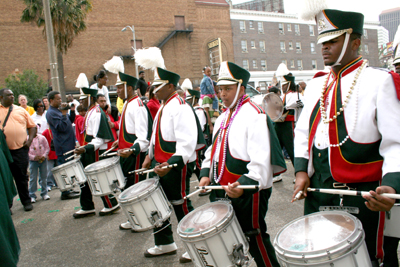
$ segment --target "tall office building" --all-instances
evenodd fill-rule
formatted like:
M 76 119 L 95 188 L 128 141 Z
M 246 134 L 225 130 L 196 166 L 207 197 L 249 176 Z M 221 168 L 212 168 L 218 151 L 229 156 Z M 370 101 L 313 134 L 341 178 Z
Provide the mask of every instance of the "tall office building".
M 235 9 L 240 9 L 249 10 L 260 11 L 273 12 L 284 13 L 284 5 L 283 0 L 253 0 L 246 2 L 242 3 L 233 5 L 234 10 Z
M 382 11 L 382 12 L 379 16 L 379 20 L 381 25 L 386 28 L 389 32 L 389 42 L 393 42 L 394 36 L 400 23 L 400 7 L 397 8 L 395 8 Z

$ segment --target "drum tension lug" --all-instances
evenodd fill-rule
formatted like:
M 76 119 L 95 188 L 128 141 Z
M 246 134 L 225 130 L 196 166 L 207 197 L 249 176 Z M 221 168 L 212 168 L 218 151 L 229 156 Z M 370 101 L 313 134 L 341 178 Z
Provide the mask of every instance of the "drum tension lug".
M 245 254 L 244 256 L 244 250 L 243 252 L 244 247 L 242 243 L 238 243 L 240 244 L 236 244 L 233 246 L 233 250 L 231 255 L 233 259 L 233 263 L 237 266 L 245 266 L 248 262 L 249 259 L 248 258 Z
M 160 213 L 157 211 L 152 211 L 150 214 L 150 219 L 152 222 L 156 227 L 160 227 L 162 226 L 162 222 L 160 218 L 162 217 Z
M 110 185 L 113 191 L 116 192 L 117 192 L 119 188 L 118 184 L 118 180 L 113 180 L 112 184 Z

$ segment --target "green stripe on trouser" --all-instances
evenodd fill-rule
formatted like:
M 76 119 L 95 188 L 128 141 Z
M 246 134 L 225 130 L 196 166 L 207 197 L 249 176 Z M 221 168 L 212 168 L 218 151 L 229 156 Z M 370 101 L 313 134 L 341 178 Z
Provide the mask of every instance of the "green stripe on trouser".
M 82 208 L 82 210 L 91 210 L 95 209 L 91 191 L 91 190 L 87 181 L 85 183 L 81 185 L 80 204 Z M 117 205 L 118 201 L 117 200 L 113 194 L 109 194 L 111 195 L 101 197 L 102 201 L 105 208 L 111 208 Z M 89 165 L 95 162 L 95 154 L 91 155 L 87 155 L 85 152 L 83 155 L 82 153 L 82 160 L 81 160 L 84 168 Z M 104 150 L 99 150 L 99 155 L 100 155 L 106 151 Z
M 160 178 L 160 183 L 169 201 L 180 200 L 182 199 L 181 191 L 182 177 L 182 170 L 178 170 L 173 167 L 168 174 Z M 170 244 L 174 242 L 172 229 L 171 225 L 167 226 L 170 220 L 167 220 L 162 226 L 153 230 L 154 233 L 155 245 L 165 245 Z M 173 205 L 176 217 L 178 222 L 187 214 L 193 210 L 190 199 L 186 199 L 183 204 L 179 205 Z M 186 169 L 187 167 L 185 178 L 186 189 L 185 190 L 186 195 L 190 194 L 189 193 L 190 187 L 190 178 L 194 170 L 195 162 L 190 163 L 186 164 Z M 165 227 L 162 231 L 159 230 Z M 157 231 L 161 231 L 157 233 Z
M 282 148 L 285 147 L 288 153 L 291 160 L 292 164 L 294 163 L 294 144 L 293 121 L 287 121 L 283 122 L 276 122 L 275 125 L 275 130 L 279 140 L 279 142 Z
M 270 240 L 270 236 L 267 232 L 267 226 L 265 220 L 268 208 L 268 202 L 273 188 L 268 189 L 265 189 L 258 192 L 259 198 L 254 199 L 257 193 L 248 197 L 242 198 L 229 198 L 234 209 L 237 218 L 244 233 L 254 232 L 258 229 L 260 230 L 260 234 L 254 235 L 250 234 L 249 251 L 255 260 L 258 266 L 280 266 L 277 260 L 274 249 Z M 225 190 L 213 190 L 210 195 L 211 203 L 225 197 Z M 253 214 L 256 210 L 258 213 L 258 219 L 255 223 L 253 220 L 257 214 Z
M 362 222 L 363 228 L 366 235 L 365 240 L 371 261 L 376 259 L 375 257 L 376 253 L 379 217 L 379 212 L 375 212 L 368 209 L 365 204 L 365 199 L 360 196 L 343 196 L 343 206 L 358 207 L 359 209 L 359 214 L 352 214 Z M 310 188 L 316 188 L 333 189 L 333 183 L 336 182 L 331 176 L 327 177 L 329 175 L 328 154 L 328 149 L 320 150 L 315 148 L 315 145 L 313 148 L 313 165 L 315 169 L 315 173 L 310 180 Z M 311 213 L 318 212 L 320 206 L 340 206 L 340 196 L 338 195 L 325 194 L 316 192 L 308 192 L 305 200 L 304 209 L 304 214 L 307 215 Z M 365 191 L 374 190 L 379 186 L 379 182 L 367 182 L 365 183 L 358 183 L 346 184 L 350 187 L 360 191 Z

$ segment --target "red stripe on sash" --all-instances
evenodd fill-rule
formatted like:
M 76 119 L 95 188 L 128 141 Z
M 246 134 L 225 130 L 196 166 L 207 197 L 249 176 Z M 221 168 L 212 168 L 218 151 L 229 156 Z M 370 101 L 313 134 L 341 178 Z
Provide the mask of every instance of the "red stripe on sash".
M 108 195 L 104 196 L 104 200 L 105 199 L 108 206 L 108 208 L 112 208 L 112 205 L 108 196 L 106 196 Z
M 184 201 L 182 205 L 183 211 L 186 216 L 189 212 L 189 211 L 187 203 L 187 199 L 185 199 L 183 198 L 186 196 L 186 180 L 187 170 L 187 166 L 185 165 L 181 171 L 181 175 L 182 179 L 181 184 L 181 193 L 182 199 L 184 199 Z
M 136 157 L 135 171 L 136 170 L 140 169 L 140 152 Z M 135 184 L 139 182 L 139 175 L 136 171 L 135 174 Z

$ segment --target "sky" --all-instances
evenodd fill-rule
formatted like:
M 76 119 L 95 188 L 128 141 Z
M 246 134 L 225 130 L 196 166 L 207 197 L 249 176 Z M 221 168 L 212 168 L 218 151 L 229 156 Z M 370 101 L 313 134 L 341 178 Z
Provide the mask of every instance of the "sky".
M 354 11 L 363 13 L 366 21 L 379 21 L 379 14 L 384 10 L 393 8 L 400 7 L 400 0 L 327 0 L 328 7 L 334 9 L 339 9 L 345 11 Z M 300 6 L 303 1 L 299 0 L 284 0 L 285 13 L 290 14 L 297 14 L 298 10 L 300 10 Z M 233 4 L 246 2 L 249 0 L 232 0 Z

